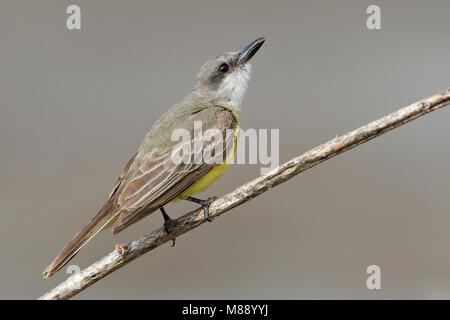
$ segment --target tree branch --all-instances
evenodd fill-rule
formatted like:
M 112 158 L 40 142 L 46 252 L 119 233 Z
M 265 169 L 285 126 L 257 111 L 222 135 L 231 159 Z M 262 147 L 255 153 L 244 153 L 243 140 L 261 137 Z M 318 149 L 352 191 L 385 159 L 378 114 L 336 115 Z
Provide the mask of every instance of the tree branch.
M 450 104 L 450 88 L 442 92 L 405 107 L 382 118 L 365 125 L 355 130 L 333 139 L 283 164 L 265 175 L 259 177 L 239 187 L 233 191 L 219 198 L 211 204 L 210 211 L 211 217 L 216 217 L 236 207 L 282 183 L 300 173 L 320 163 L 411 121 L 430 112 Z M 95 263 L 78 273 L 73 275 L 65 281 L 38 299 L 66 299 L 70 298 L 111 273 L 144 254 L 169 241 L 199 226 L 205 222 L 202 209 L 196 209 L 176 219 L 170 227 L 170 234 L 166 233 L 162 227 L 139 239 L 123 245 L 117 245 L 115 250 Z

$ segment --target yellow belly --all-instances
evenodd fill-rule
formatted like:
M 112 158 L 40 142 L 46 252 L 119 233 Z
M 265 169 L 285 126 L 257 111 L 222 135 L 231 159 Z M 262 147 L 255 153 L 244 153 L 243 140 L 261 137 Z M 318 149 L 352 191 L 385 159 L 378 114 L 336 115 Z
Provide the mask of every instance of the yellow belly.
M 208 188 L 211 184 L 222 176 L 226 172 L 233 161 L 236 152 L 237 146 L 237 139 L 239 131 L 239 128 L 236 128 L 233 144 L 232 150 L 227 156 L 224 162 L 211 170 L 204 176 L 199 180 L 192 185 L 181 194 L 181 195 L 174 199 L 175 202 L 180 199 L 184 199 L 196 193 L 202 192 Z

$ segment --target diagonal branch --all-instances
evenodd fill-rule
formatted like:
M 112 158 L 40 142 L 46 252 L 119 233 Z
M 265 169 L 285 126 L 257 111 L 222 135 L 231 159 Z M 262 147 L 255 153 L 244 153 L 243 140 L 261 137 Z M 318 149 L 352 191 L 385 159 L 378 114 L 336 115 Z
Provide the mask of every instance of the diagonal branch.
M 388 115 L 320 145 L 297 157 L 292 159 L 265 175 L 259 177 L 239 187 L 233 191 L 219 198 L 211 204 L 210 211 L 211 217 L 216 217 L 236 207 L 282 183 L 298 174 L 335 156 L 359 145 L 430 112 L 450 104 L 450 88 L 442 92 L 412 104 Z M 170 234 L 166 233 L 162 227 L 139 239 L 123 245 L 118 245 L 114 251 L 85 269 L 69 278 L 56 287 L 38 299 L 66 299 L 70 298 L 111 273 L 144 254 L 169 241 L 199 226 L 205 222 L 202 208 L 190 212 L 175 220 L 170 227 Z

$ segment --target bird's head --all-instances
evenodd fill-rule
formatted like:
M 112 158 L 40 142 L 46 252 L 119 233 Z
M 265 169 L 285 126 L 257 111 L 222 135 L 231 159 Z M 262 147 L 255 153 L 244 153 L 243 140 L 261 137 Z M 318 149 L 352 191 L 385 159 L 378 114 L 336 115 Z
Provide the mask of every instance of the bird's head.
M 249 61 L 264 43 L 265 39 L 261 37 L 252 42 L 241 50 L 220 55 L 208 61 L 203 65 L 198 73 L 194 88 L 194 92 L 198 95 L 205 98 L 214 103 L 223 103 L 229 105 L 235 109 L 239 110 L 246 91 L 250 75 L 251 66 Z

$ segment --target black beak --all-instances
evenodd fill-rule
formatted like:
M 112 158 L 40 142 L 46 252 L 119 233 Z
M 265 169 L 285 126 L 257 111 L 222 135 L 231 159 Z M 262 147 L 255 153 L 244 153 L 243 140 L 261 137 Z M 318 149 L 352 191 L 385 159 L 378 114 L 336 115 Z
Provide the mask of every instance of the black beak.
M 243 65 L 251 59 L 260 48 L 263 44 L 265 42 L 265 38 L 264 37 L 260 37 L 252 42 L 248 45 L 242 49 L 240 50 L 238 58 L 236 64 L 239 65 Z

